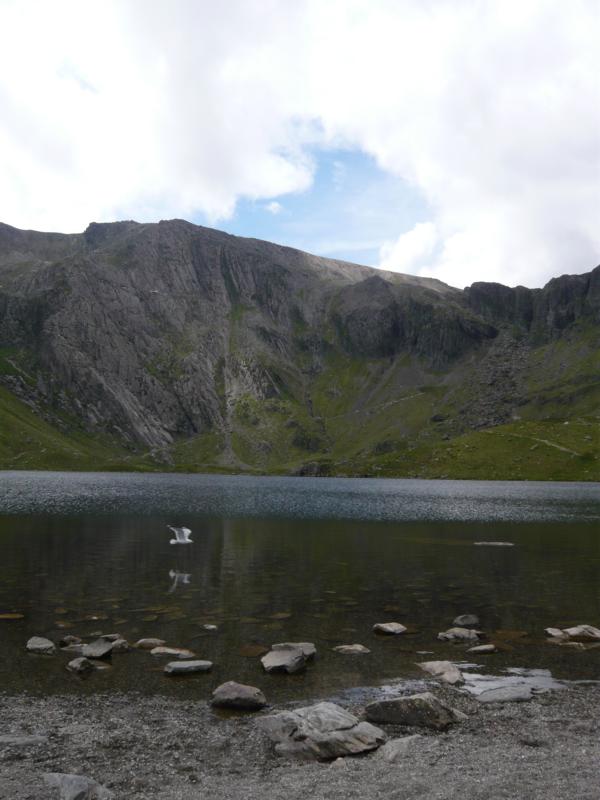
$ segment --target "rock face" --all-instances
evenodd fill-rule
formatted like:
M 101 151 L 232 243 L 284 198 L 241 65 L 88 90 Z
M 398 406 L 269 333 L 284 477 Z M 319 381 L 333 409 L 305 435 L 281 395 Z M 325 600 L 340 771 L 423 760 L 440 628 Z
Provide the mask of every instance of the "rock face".
M 38 654 L 51 655 L 55 654 L 56 650 L 55 644 L 51 641 L 43 637 L 34 636 L 29 639 L 26 646 L 27 650 L 30 652 Z
M 260 689 L 252 686 L 237 683 L 233 681 L 229 681 L 219 686 L 213 691 L 211 704 L 216 707 L 231 708 L 245 710 L 258 710 L 264 707 L 267 703 L 265 696 Z
M 301 671 L 305 668 L 307 659 L 302 649 L 291 647 L 288 647 L 277 650 L 272 650 L 261 658 L 261 662 L 266 672 L 285 672 L 290 674 Z
M 92 779 L 82 775 L 57 773 L 45 773 L 44 780 L 48 787 L 58 790 L 54 796 L 62 800 L 111 800 L 114 796 L 112 792 Z
M 326 464 L 336 427 L 328 428 L 327 402 L 318 403 L 319 383 L 330 368 L 332 380 L 349 361 L 364 365 L 362 385 L 338 381 L 335 389 L 352 408 L 360 409 L 387 375 L 390 389 L 380 407 L 418 393 L 424 410 L 413 425 L 406 416 L 407 435 L 415 436 L 426 427 L 454 434 L 507 421 L 525 405 L 536 406 L 524 376 L 536 369 L 549 392 L 554 380 L 535 359 L 536 348 L 568 340 L 586 325 L 596 330 L 600 305 L 600 268 L 582 276 L 565 276 L 537 290 L 478 283 L 463 292 L 432 279 L 383 272 L 205 228 L 177 219 L 154 224 L 92 223 L 82 234 L 66 235 L 22 231 L 0 224 L 0 345 L 10 367 L 0 373 L 3 386 L 67 435 L 71 417 L 88 432 L 104 434 L 125 448 L 152 452 L 165 463 L 178 457 L 174 443 L 183 439 L 218 434 L 219 449 L 209 457 L 230 468 L 239 464 L 232 429 L 252 441 L 257 466 L 263 465 L 284 435 L 297 474 L 324 474 L 336 467 Z M 474 388 L 451 421 L 447 416 L 457 384 Z M 589 337 L 572 351 L 583 363 L 596 344 Z M 434 384 L 445 395 L 440 406 L 420 389 Z M 585 392 L 586 381 L 574 385 L 574 394 Z M 356 425 L 347 435 L 359 437 Z
M 427 662 L 421 662 L 417 665 L 425 671 L 447 684 L 454 685 L 464 682 L 463 675 L 455 665 L 448 661 L 431 661 Z
M 258 724 L 276 744 L 275 749 L 277 753 L 306 760 L 319 759 L 331 759 L 343 756 L 356 754 L 375 749 L 385 742 L 387 737 L 383 731 L 367 722 L 360 722 L 359 719 L 334 703 L 325 702 L 292 711 L 286 711 L 260 719 Z
M 393 699 L 376 701 L 367 705 L 365 712 L 368 720 L 375 723 L 402 725 L 410 727 L 424 727 L 442 731 L 451 725 L 466 719 L 465 715 L 442 702 L 432 694 L 427 692 Z
M 373 626 L 373 631 L 380 634 L 389 635 L 398 635 L 406 632 L 407 628 L 403 625 L 399 623 L 395 622 L 391 622 L 387 623 L 378 623 Z

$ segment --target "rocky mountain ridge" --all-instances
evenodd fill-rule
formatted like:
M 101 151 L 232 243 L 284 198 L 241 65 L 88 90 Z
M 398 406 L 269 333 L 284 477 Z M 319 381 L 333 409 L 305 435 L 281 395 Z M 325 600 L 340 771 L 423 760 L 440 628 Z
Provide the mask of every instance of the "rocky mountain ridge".
M 597 374 L 600 337 L 600 270 L 553 279 L 541 290 L 479 282 L 461 292 L 436 280 L 398 274 L 319 257 L 258 240 L 240 238 L 175 219 L 152 225 L 133 222 L 91 223 L 83 234 L 46 234 L 0 225 L 0 382 L 10 394 L 68 437 L 74 432 L 103 438 L 131 455 L 147 453 L 151 462 L 181 467 L 268 471 L 323 469 L 339 473 L 363 464 L 367 473 L 379 462 L 402 474 L 402 461 L 414 448 L 519 420 L 594 419 L 599 397 Z

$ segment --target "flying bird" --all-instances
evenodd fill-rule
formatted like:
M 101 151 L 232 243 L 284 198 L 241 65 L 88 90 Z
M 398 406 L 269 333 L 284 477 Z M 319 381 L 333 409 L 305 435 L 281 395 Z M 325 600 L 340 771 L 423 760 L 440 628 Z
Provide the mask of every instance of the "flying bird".
M 177 544 L 188 544 L 193 542 L 189 537 L 191 533 L 190 529 L 186 527 L 176 527 L 170 525 L 166 526 L 174 533 L 176 538 L 170 540 L 170 544 L 174 545 Z

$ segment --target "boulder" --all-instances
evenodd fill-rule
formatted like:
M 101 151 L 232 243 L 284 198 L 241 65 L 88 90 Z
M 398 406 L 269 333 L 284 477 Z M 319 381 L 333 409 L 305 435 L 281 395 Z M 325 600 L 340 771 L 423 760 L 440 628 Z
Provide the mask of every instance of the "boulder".
M 389 763 L 397 763 L 402 761 L 422 737 L 417 734 L 408 736 L 392 739 L 385 743 L 378 751 L 378 756 Z
M 460 627 L 452 627 L 446 631 L 438 634 L 438 640 L 457 641 L 465 641 L 478 640 L 481 633 L 482 632 L 471 629 Z
M 211 670 L 213 665 L 211 661 L 197 660 L 180 660 L 182 661 L 170 662 L 164 667 L 164 673 L 168 675 L 181 675 L 202 672 L 207 672 Z
M 386 635 L 396 635 L 404 633 L 407 629 L 404 625 L 396 622 L 390 622 L 388 623 L 378 623 L 373 626 L 373 630 L 374 632 Z
M 288 649 L 272 650 L 261 658 L 261 662 L 266 672 L 285 672 L 291 674 L 303 670 L 306 664 L 306 658 L 302 650 L 293 648 Z
M 430 693 L 424 693 L 373 702 L 367 705 L 365 710 L 367 719 L 372 722 L 402 725 L 413 727 L 424 727 L 442 731 L 454 723 L 460 722 L 467 718 L 464 714 L 452 708 Z
M 94 670 L 94 666 L 91 661 L 84 657 L 79 657 L 69 662 L 66 667 L 68 671 L 78 674 L 88 674 Z
M 352 644 L 350 645 L 342 645 L 334 647 L 333 651 L 343 654 L 352 655 L 356 655 L 369 654 L 371 651 L 366 647 L 360 644 Z
M 86 658 L 99 659 L 110 657 L 113 647 L 113 642 L 107 640 L 100 637 L 93 642 L 84 645 L 81 649 L 81 655 Z
M 478 645 L 470 648 L 465 652 L 475 654 L 491 654 L 497 652 L 497 648 L 493 643 L 488 644 Z
M 456 617 L 453 622 L 453 626 L 462 627 L 475 626 L 479 625 L 479 619 L 477 615 L 471 614 L 464 614 Z
M 357 754 L 375 749 L 385 742 L 387 737 L 383 731 L 367 722 L 360 722 L 356 717 L 337 705 L 329 702 L 323 702 L 315 705 L 264 717 L 257 723 L 275 744 L 275 749 L 278 754 L 309 760 L 333 759 L 342 756 Z
M 61 800 L 110 800 L 114 797 L 113 793 L 103 786 L 92 779 L 82 775 L 57 773 L 46 773 L 43 777 L 47 786 L 58 790 L 57 797 Z
M 176 657 L 179 659 L 192 659 L 196 656 L 194 652 L 183 648 L 175 648 L 160 646 L 151 649 L 151 655 L 159 657 L 163 656 Z
M 55 644 L 50 640 L 44 637 L 34 636 L 29 639 L 26 646 L 27 650 L 30 652 L 38 654 L 51 655 L 55 654 L 56 650 Z
M 307 660 L 313 658 L 316 654 L 316 648 L 314 644 L 309 642 L 289 642 L 287 643 L 278 643 L 272 645 L 271 649 L 275 651 L 280 650 L 301 650 Z
M 417 664 L 421 669 L 437 678 L 441 681 L 448 684 L 453 685 L 459 684 L 464 682 L 463 675 L 455 665 L 448 661 L 429 661 L 427 662 L 421 662 Z
M 213 691 L 211 704 L 216 707 L 231 708 L 245 710 L 257 710 L 263 708 L 267 703 L 266 699 L 261 690 L 255 687 L 238 683 L 233 681 L 229 681 L 219 686 Z
M 136 642 L 133 646 L 136 648 L 150 650 L 154 649 L 156 647 L 160 647 L 165 645 L 166 643 L 164 640 L 156 638 L 142 638 Z

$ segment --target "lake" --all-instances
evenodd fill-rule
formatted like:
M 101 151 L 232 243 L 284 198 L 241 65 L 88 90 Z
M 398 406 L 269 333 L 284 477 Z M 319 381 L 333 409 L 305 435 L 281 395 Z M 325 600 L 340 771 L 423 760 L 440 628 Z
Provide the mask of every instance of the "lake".
M 458 614 L 476 613 L 483 629 L 501 649 L 497 654 L 476 659 L 483 672 L 517 667 L 550 669 L 557 678 L 600 679 L 600 649 L 578 650 L 547 644 L 544 627 L 588 623 L 600 627 L 600 488 L 599 484 L 253 477 L 209 475 L 0 472 L 0 613 L 23 613 L 23 620 L 0 621 L 0 680 L 3 690 L 49 692 L 134 690 L 205 699 L 219 682 L 234 680 L 260 686 L 271 700 L 329 696 L 345 689 L 423 677 L 414 662 L 437 659 L 471 661 L 465 647 L 436 640 Z M 175 679 L 162 675 L 164 662 L 140 651 L 112 656 L 111 667 L 82 680 L 66 672 L 67 654 L 43 658 L 23 650 L 29 636 L 89 635 L 97 631 L 121 634 L 130 641 L 156 636 L 214 662 L 212 674 Z M 299 675 L 265 675 L 258 656 L 261 647 L 284 641 L 314 641 L 318 657 Z M 394 638 L 373 635 L 374 622 L 401 621 L 410 631 Z M 193 546 L 171 546 L 168 523 L 192 528 Z M 360 643 L 372 650 L 368 656 L 344 656 L 332 651 L 334 645 Z M 514 547 L 477 546 L 474 541 L 510 541 Z M 217 633 L 204 630 L 206 623 L 219 626 Z

